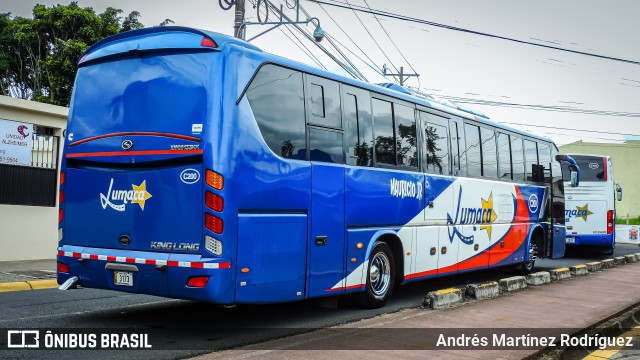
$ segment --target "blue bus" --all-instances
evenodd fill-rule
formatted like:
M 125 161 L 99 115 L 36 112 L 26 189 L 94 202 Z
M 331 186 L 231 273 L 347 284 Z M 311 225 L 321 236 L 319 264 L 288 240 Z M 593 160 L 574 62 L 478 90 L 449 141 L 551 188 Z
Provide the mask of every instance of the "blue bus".
M 382 86 L 360 82 L 266 53 L 249 43 L 217 33 L 182 27 L 159 27 L 122 33 L 97 42 L 81 56 L 70 109 L 60 184 L 58 278 L 63 289 L 79 286 L 228 304 L 284 302 L 353 293 L 365 307 L 382 307 L 397 284 L 499 266 L 512 266 L 528 273 L 537 258 L 561 258 L 565 248 L 564 189 L 560 162 L 568 160 L 549 139 L 500 125 L 475 112 L 392 85 Z

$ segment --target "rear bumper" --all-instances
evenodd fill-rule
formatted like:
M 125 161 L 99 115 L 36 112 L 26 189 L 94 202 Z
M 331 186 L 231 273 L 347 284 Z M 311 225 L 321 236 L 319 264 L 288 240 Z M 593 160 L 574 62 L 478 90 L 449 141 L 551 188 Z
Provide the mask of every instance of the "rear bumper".
M 567 245 L 577 245 L 610 248 L 613 246 L 615 236 L 614 234 L 590 235 L 577 235 L 567 234 L 566 237 L 567 239 L 573 238 L 575 242 L 570 242 L 570 240 L 567 240 Z
M 104 289 L 184 299 L 203 301 L 225 304 L 232 304 L 234 299 L 233 282 L 233 274 L 230 260 L 222 258 L 203 258 L 199 255 L 193 254 L 162 253 L 68 246 L 58 248 L 57 261 L 69 266 L 69 273 L 58 272 L 57 279 L 60 285 L 73 276 L 79 276 L 79 283 L 82 287 Z M 125 264 L 132 269 L 133 286 L 114 285 L 114 269 L 107 269 L 107 264 Z M 204 288 L 187 287 L 188 279 L 195 276 L 209 276 L 209 281 Z

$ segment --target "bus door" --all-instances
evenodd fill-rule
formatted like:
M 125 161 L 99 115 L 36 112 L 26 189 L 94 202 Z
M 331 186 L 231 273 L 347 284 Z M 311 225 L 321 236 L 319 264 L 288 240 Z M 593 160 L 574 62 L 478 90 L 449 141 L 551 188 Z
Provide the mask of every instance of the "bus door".
M 552 239 L 551 249 L 545 253 L 543 257 L 548 257 L 555 259 L 563 257 L 565 252 L 566 244 L 565 211 L 565 198 L 563 176 L 560 163 L 555 160 L 556 151 L 552 146 L 551 174 L 550 211 Z
M 311 162 L 311 200 L 310 219 L 311 229 L 308 247 L 309 251 L 307 297 L 313 297 L 338 294 L 344 291 L 345 257 L 345 182 L 344 151 L 343 147 L 344 137 L 340 104 L 340 88 L 338 83 L 306 74 L 306 91 L 309 155 Z

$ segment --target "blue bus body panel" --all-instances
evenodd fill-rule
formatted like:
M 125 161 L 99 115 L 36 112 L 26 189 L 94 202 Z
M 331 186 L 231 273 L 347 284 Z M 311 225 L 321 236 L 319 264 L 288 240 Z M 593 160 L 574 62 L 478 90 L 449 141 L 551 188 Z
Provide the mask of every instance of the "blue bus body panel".
M 568 235 L 575 239 L 575 243 L 567 244 L 569 246 L 578 246 L 576 245 L 590 246 L 607 248 L 611 248 L 613 245 L 615 237 L 615 233 L 613 234 L 607 234 L 585 235 Z

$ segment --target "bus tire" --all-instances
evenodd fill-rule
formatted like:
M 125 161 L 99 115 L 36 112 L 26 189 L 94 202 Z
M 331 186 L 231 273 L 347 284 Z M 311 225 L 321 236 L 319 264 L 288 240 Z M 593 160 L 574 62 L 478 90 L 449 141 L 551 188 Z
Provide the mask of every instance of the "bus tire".
M 604 252 L 605 255 L 613 255 L 613 254 L 615 250 L 615 238 L 611 246 L 611 247 Z
M 384 242 L 376 242 L 370 255 L 367 269 L 366 282 L 366 287 L 364 292 L 359 294 L 358 302 L 360 306 L 371 309 L 383 307 L 392 292 L 395 285 L 395 260 L 392 252 L 389 246 Z
M 537 257 L 537 246 L 535 242 L 534 243 L 530 237 L 529 242 L 529 252 L 528 261 L 524 261 L 518 265 L 517 269 L 520 274 L 525 275 L 532 273 L 535 265 L 535 261 Z

